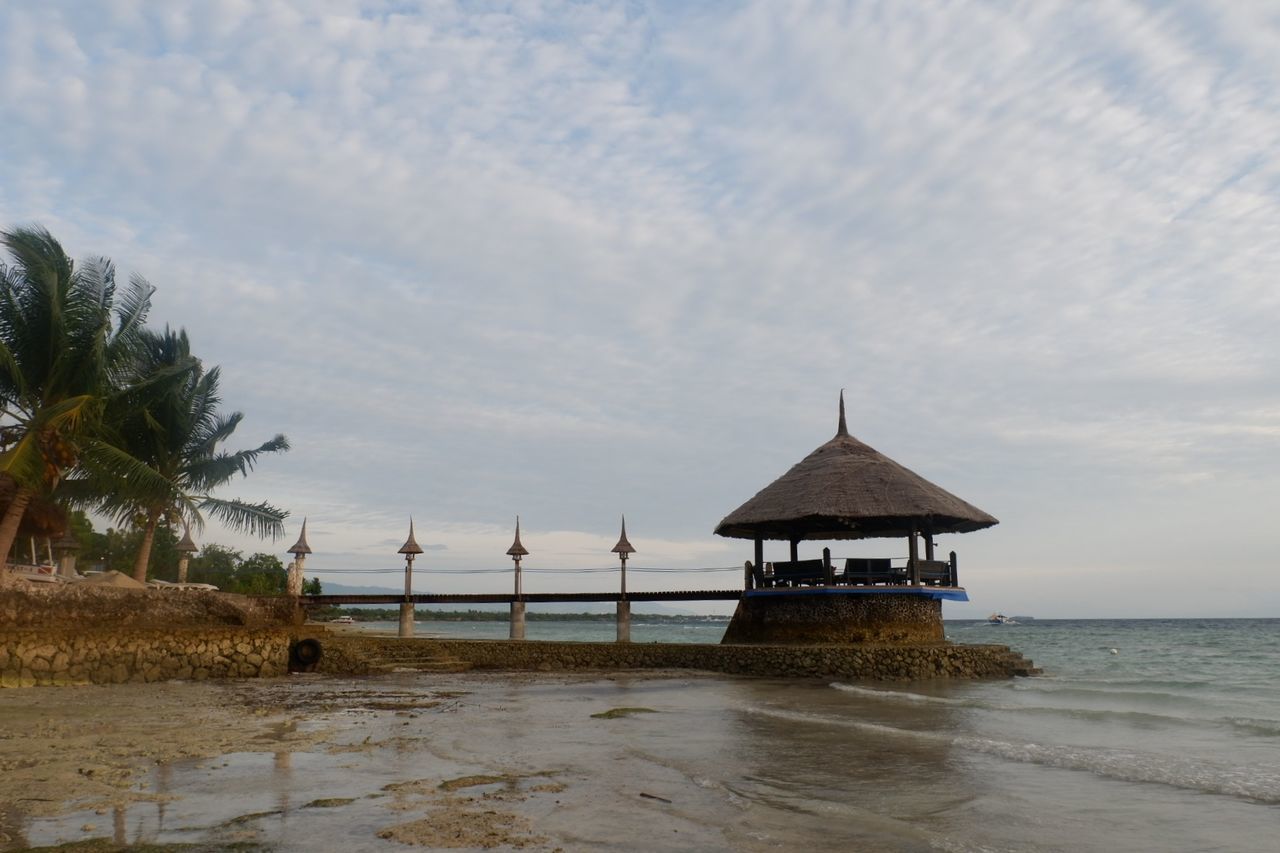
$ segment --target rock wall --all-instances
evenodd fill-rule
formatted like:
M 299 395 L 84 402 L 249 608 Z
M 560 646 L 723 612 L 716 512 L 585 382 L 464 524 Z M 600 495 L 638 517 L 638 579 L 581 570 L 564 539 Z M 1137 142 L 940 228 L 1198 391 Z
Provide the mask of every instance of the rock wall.
M 897 681 L 942 678 L 995 678 L 1036 674 L 1031 662 L 1004 646 L 933 644 L 924 645 L 808 646 L 720 645 L 638 643 L 632 644 L 567 642 L 349 638 L 334 636 L 320 639 L 326 645 L 321 671 L 359 673 L 368 671 L 361 661 L 366 655 L 392 656 L 400 643 L 413 643 L 424 652 L 433 651 L 441 657 L 464 661 L 478 669 L 541 671 L 656 669 L 684 669 L 772 677 L 837 677 L 853 679 Z
M 180 679 L 202 680 L 212 678 L 277 676 L 287 672 L 292 633 L 285 629 L 219 627 L 166 629 L 134 629 L 70 631 L 0 631 L 0 687 L 146 682 Z
M 941 602 L 924 596 L 901 594 L 831 594 L 799 593 L 747 596 L 741 600 L 722 641 L 727 644 L 916 644 L 941 642 L 944 638 Z
M 53 630 L 69 629 L 81 630 L 99 628 L 163 629 L 175 626 L 270 626 L 301 624 L 302 612 L 288 596 L 250 597 L 218 592 L 191 590 L 127 589 L 85 584 L 68 585 L 34 584 L 23 582 L 0 585 L 0 632 L 24 629 Z

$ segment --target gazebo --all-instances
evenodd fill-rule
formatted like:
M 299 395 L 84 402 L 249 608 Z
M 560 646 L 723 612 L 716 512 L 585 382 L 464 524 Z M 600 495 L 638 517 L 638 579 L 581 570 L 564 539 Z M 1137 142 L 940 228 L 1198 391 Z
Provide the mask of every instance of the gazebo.
M 946 561 L 934 559 L 934 535 L 975 531 L 997 524 L 997 519 L 869 447 L 848 432 L 842 393 L 836 435 L 723 519 L 714 532 L 721 536 L 755 540 L 754 562 L 747 565 L 746 592 L 725 641 L 789 641 L 777 637 L 755 638 L 761 631 L 734 631 L 739 622 L 777 623 L 811 622 L 815 610 L 858 612 L 862 615 L 853 621 L 878 622 L 886 609 L 902 614 L 915 608 L 930 626 L 927 633 L 941 639 L 941 599 L 968 600 L 959 584 L 954 551 Z M 812 540 L 851 540 L 874 538 L 907 538 L 906 564 L 895 566 L 890 558 L 845 558 L 841 567 L 833 563 L 829 547 L 823 549 L 823 559 L 798 560 L 799 543 Z M 806 641 L 892 638 L 849 628 L 846 617 L 835 617 L 835 624 L 814 631 L 800 631 Z M 765 539 L 790 542 L 790 560 L 766 567 L 762 553 Z M 795 633 L 790 624 L 781 633 L 785 638 Z M 920 556 L 919 541 L 924 537 L 924 556 Z M 792 616 L 778 620 L 784 610 Z M 915 599 L 922 608 L 907 603 Z

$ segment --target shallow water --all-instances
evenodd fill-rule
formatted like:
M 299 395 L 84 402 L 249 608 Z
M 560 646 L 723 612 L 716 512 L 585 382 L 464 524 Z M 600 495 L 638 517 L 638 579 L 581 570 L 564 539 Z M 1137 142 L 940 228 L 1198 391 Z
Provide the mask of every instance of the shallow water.
M 876 685 L 672 674 L 662 677 L 439 675 L 400 674 L 368 679 L 295 678 L 289 681 L 228 685 L 226 691 L 259 691 L 271 703 L 286 695 L 307 726 L 332 730 L 326 745 L 290 753 L 243 753 L 157 768 L 145 785 L 173 801 L 132 805 L 112 823 L 127 840 L 254 840 L 284 850 L 407 848 L 377 838 L 379 829 L 443 811 L 439 794 L 408 798 L 385 786 L 422 779 L 422 790 L 436 793 L 440 782 L 476 773 L 530 780 L 521 789 L 477 786 L 460 808 L 527 817 L 539 850 L 949 850 L 962 851 L 1273 850 L 1280 819 L 1280 688 L 1272 682 L 1280 656 L 1280 620 L 1136 622 L 1042 622 L 994 628 L 981 624 L 948 624 L 955 641 L 1007 642 L 1047 668 L 1045 677 L 1002 681 Z M 27 835 L 32 844 L 76 838 L 81 824 L 107 819 L 84 813 L 32 822 Z M 591 714 L 621 706 L 653 710 L 617 719 L 592 719 Z M 431 710 L 395 710 L 394 703 L 442 697 Z

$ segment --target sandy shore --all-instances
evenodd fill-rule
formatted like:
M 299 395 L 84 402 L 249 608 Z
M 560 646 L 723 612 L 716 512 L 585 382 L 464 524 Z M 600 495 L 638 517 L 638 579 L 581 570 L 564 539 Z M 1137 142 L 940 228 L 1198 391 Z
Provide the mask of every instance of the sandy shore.
M 362 679 L 296 676 L 285 679 L 21 690 L 0 694 L 0 850 L 50 846 L 96 839 L 122 844 L 149 842 L 194 843 L 202 850 L 249 844 L 248 849 L 326 849 L 340 831 L 345 849 L 406 849 L 404 844 L 433 849 L 592 849 L 582 838 L 607 835 L 607 828 L 583 818 L 603 801 L 589 783 L 600 771 L 589 766 L 602 761 L 607 769 L 622 756 L 580 753 L 554 743 L 580 725 L 598 739 L 608 728 L 626 729 L 629 715 L 606 712 L 636 703 L 630 695 L 642 683 L 678 684 L 695 677 L 680 673 L 546 677 L 468 673 L 427 680 L 415 674 Z M 642 811 L 665 807 L 671 798 L 636 788 L 625 796 Z M 550 726 L 557 729 L 556 739 L 540 737 Z M 579 819 L 549 819 L 576 811 Z M 697 827 L 690 823 L 687 838 L 697 837 Z

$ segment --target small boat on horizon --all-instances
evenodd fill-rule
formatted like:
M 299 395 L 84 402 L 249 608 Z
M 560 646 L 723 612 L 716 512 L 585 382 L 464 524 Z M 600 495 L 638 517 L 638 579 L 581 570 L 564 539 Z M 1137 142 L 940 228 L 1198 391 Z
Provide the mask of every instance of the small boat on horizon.
M 1018 624 L 1017 620 L 999 613 L 992 613 L 987 620 L 988 624 L 995 625 L 1001 625 Z

